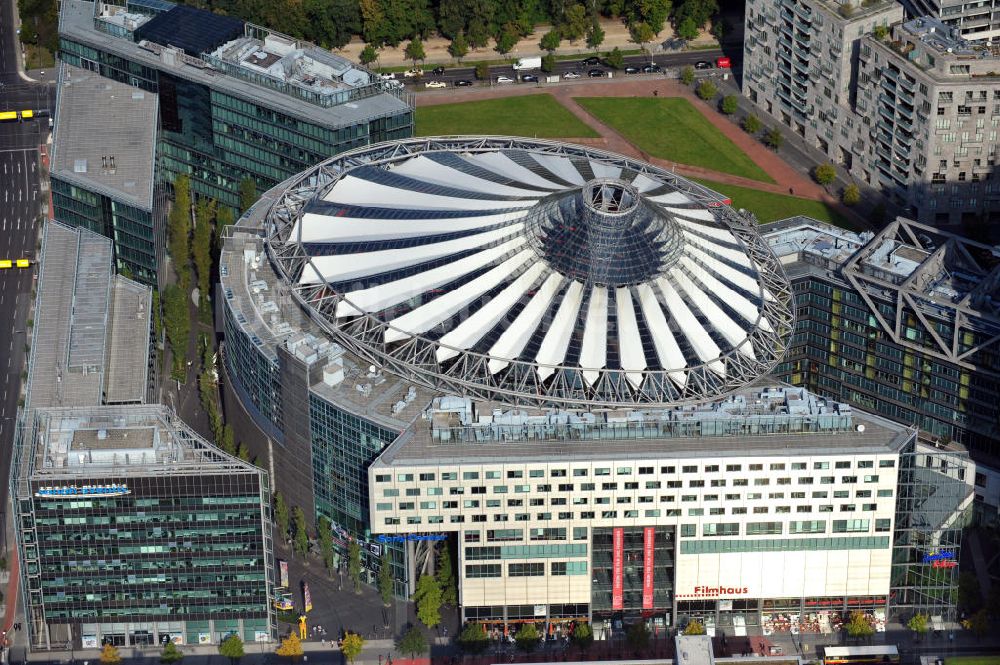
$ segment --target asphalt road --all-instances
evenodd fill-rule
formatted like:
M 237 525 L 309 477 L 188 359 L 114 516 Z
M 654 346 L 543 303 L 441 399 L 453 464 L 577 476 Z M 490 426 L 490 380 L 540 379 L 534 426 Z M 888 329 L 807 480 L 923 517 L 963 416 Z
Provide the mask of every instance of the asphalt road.
M 451 88 L 457 80 L 471 81 L 474 85 L 491 85 L 502 75 L 517 81 L 520 74 L 533 74 L 543 81 L 547 75 L 558 75 L 562 78 L 567 72 L 575 72 L 585 78 L 591 69 L 599 69 L 606 73 L 612 72 L 615 77 L 628 76 L 650 76 L 650 74 L 625 74 L 624 69 L 615 71 L 604 65 L 582 65 L 585 55 L 581 55 L 579 59 L 557 61 L 553 72 L 547 74 L 537 69 L 529 71 L 515 71 L 511 65 L 490 67 L 491 80 L 477 81 L 474 67 L 456 68 L 449 68 L 441 75 L 431 74 L 432 65 L 427 65 L 422 68 L 424 73 L 419 81 L 406 78 L 400 73 L 396 73 L 396 79 L 422 90 L 426 83 L 433 81 L 443 81 Z M 700 61 L 714 63 L 716 58 L 725 55 L 730 57 L 734 68 L 740 65 L 743 50 L 739 48 L 739 52 L 725 53 L 721 50 L 706 50 L 682 51 L 654 54 L 651 60 L 664 69 L 692 65 Z M 624 57 L 626 65 L 641 68 L 650 62 L 650 57 L 646 55 L 637 55 Z

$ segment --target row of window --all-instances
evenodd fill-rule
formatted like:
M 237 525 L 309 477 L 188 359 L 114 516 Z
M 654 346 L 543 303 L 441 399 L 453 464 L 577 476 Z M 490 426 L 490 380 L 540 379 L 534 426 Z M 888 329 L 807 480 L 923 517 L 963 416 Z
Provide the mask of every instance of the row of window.
M 507 577 L 544 577 L 546 568 L 544 562 L 533 562 L 529 563 L 513 563 L 507 564 Z M 587 561 L 571 561 L 569 562 L 551 562 L 549 568 L 551 576 L 575 576 L 587 574 Z M 465 578 L 498 578 L 502 576 L 502 564 L 470 564 L 465 566 Z
M 570 520 L 617 519 L 621 517 L 628 519 L 639 518 L 640 510 L 605 510 L 598 515 L 597 511 L 586 511 L 578 513 L 568 512 L 557 513 L 557 520 Z M 678 517 L 682 516 L 682 511 L 678 509 L 648 509 L 642 511 L 644 518 Z M 511 520 L 508 514 L 493 514 L 492 522 L 531 521 L 531 513 L 517 513 Z M 424 524 L 424 516 L 407 516 L 405 522 L 408 526 Z M 704 508 L 692 508 L 687 511 L 687 517 L 702 517 L 706 515 Z M 467 522 L 466 515 L 451 515 L 447 521 L 452 524 L 462 524 Z M 443 524 L 445 520 L 441 515 L 426 516 L 426 524 Z M 400 517 L 384 517 L 384 523 L 389 527 L 403 524 Z M 488 521 L 488 515 L 471 515 L 468 522 L 477 523 L 484 523 Z M 853 512 L 857 510 L 857 504 L 841 504 L 840 512 Z M 535 514 L 536 520 L 552 520 L 554 514 L 547 512 Z M 816 511 L 821 513 L 834 512 L 834 505 L 819 505 Z M 738 515 L 748 514 L 747 507 L 734 507 L 729 514 Z M 785 506 L 775 507 L 775 514 L 790 514 L 792 508 Z M 716 516 L 726 515 L 725 510 L 721 508 L 713 508 L 706 514 Z M 753 510 L 753 514 L 769 514 L 769 507 L 758 507 Z M 876 504 L 862 504 L 862 511 L 871 512 L 877 509 Z M 812 506 L 805 506 L 797 508 L 796 513 L 812 513 Z M 867 525 L 868 519 L 862 520 L 834 520 L 834 525 L 838 522 L 863 522 Z M 564 529 L 563 534 L 546 540 L 566 540 Z M 886 523 L 885 531 L 889 530 L 888 524 L 890 520 L 875 520 Z M 685 535 L 694 536 L 693 532 Z

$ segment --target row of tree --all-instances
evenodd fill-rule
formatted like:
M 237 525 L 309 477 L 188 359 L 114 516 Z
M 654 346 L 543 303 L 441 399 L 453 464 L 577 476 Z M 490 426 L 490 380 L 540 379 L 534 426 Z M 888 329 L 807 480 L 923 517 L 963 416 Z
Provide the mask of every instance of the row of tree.
M 495 40 L 501 53 L 508 52 L 519 38 L 530 35 L 538 24 L 552 24 L 563 39 L 573 42 L 585 37 L 594 49 L 603 41 L 603 32 L 597 22 L 598 17 L 621 19 L 635 32 L 660 34 L 669 18 L 680 35 L 691 38 L 719 13 L 717 0 L 681 0 L 675 5 L 669 0 L 281 0 L 274 2 L 263 0 L 189 0 L 193 4 L 245 19 L 330 48 L 343 48 L 356 34 L 373 47 L 394 46 L 415 38 L 425 39 L 436 33 L 471 48 L 486 46 L 491 38 Z
M 245 655 L 244 644 L 238 634 L 233 633 L 220 642 L 218 649 L 219 654 L 230 661 L 231 665 L 237 665 Z M 286 657 L 293 663 L 303 656 L 303 650 L 300 638 L 292 631 L 279 644 L 275 651 L 276 655 Z M 168 641 L 164 646 L 159 659 L 164 665 L 172 665 L 180 662 L 186 656 L 173 641 Z M 111 644 L 104 644 L 99 660 L 104 665 L 121 665 L 122 657 L 118 648 Z M 359 640 L 357 652 L 347 658 L 352 662 L 363 646 L 364 640 L 357 635 L 357 640 L 351 640 L 351 647 Z

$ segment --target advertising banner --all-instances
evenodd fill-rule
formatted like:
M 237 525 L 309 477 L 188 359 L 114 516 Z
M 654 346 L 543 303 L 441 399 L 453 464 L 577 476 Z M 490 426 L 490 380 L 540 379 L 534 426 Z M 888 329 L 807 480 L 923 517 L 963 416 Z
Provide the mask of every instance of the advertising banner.
M 655 543 L 655 529 L 652 527 L 645 527 L 643 534 L 643 550 L 644 554 L 643 565 L 643 582 L 642 605 L 643 609 L 653 609 L 654 567 Z
M 313 609 L 309 587 L 307 583 L 303 583 L 304 610 L 305 612 L 309 612 Z
M 624 533 L 623 528 L 613 528 L 613 550 L 612 573 L 612 609 L 618 610 L 623 609 L 623 578 L 624 556 Z
M 279 576 L 280 580 L 279 587 L 289 588 L 288 566 L 288 562 L 285 560 L 279 560 Z

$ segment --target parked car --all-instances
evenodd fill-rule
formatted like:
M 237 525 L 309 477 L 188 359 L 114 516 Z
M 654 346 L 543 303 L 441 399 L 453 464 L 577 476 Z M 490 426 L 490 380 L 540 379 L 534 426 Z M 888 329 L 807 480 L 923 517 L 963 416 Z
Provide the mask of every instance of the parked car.
M 713 68 L 712 62 L 707 61 L 697 61 L 694 66 L 697 69 L 709 69 Z
M 588 76 L 594 78 L 601 77 L 605 77 L 606 75 L 604 71 L 600 69 L 592 69 L 588 71 Z
M 633 66 L 626 66 L 624 70 L 625 74 L 635 74 L 640 72 L 640 68 Z
M 651 63 L 651 64 L 643 66 L 642 70 L 644 74 L 645 73 L 659 73 L 663 70 L 659 65 L 655 63 Z
M 473 82 L 468 80 L 457 80 L 453 83 L 457 87 L 468 87 L 473 85 Z
M 437 75 L 441 75 L 445 73 L 445 68 L 442 66 L 437 66 L 432 70 L 432 74 Z
M 380 78 L 384 80 L 395 80 L 396 76 L 395 72 L 390 72 L 388 73 L 384 73 L 380 74 Z
M 522 82 L 533 82 L 538 83 L 539 79 L 537 75 L 529 74 L 525 74 L 521 76 Z
M 578 79 L 582 75 L 575 71 L 570 71 L 563 74 L 562 77 L 564 79 Z
M 600 58 L 595 56 L 591 56 L 581 61 L 581 66 L 592 66 L 600 64 Z
M 408 78 L 419 77 L 423 75 L 423 71 L 417 68 L 413 68 L 415 69 L 408 70 L 403 73 L 404 77 Z
M 447 83 L 443 81 L 430 81 L 425 84 L 425 88 L 447 88 Z
M 514 83 L 514 81 L 511 77 L 501 75 L 496 78 L 496 83 L 501 84 Z

